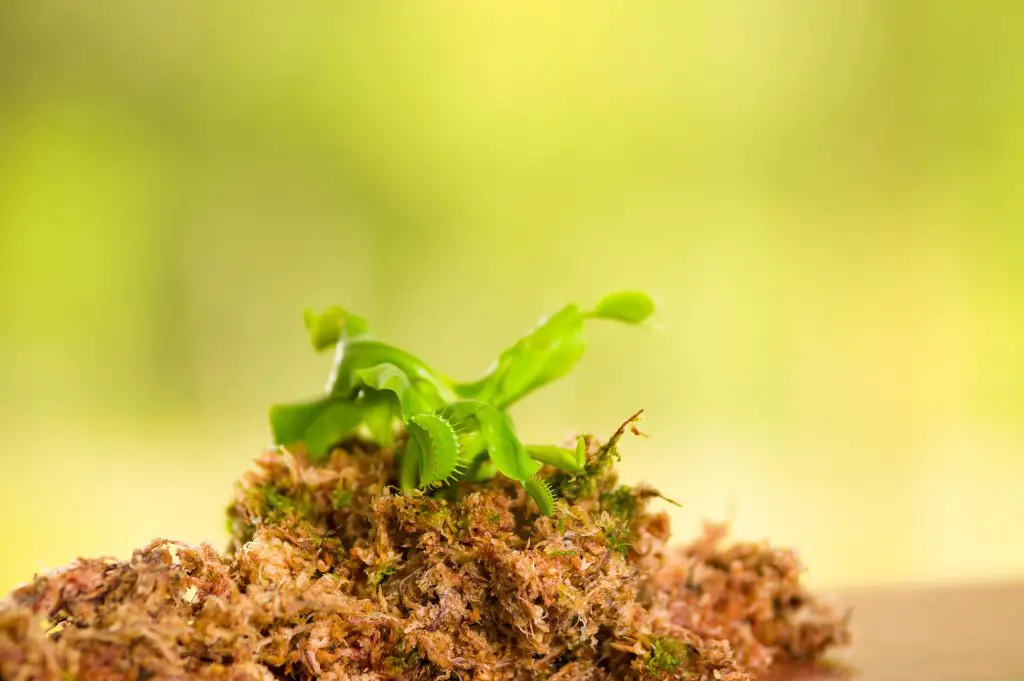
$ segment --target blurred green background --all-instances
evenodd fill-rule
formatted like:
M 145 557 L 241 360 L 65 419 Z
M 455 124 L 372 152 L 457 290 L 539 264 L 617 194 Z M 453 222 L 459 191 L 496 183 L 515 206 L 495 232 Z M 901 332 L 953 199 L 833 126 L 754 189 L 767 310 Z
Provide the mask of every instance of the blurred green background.
M 268 440 L 265 413 L 270 402 L 315 394 L 325 379 L 328 360 L 307 348 L 300 309 L 339 302 L 369 317 L 379 336 L 413 350 L 455 376 L 472 377 L 540 316 L 571 300 L 587 303 L 616 288 L 643 288 L 658 297 L 660 331 L 597 327 L 578 373 L 525 403 L 514 415 L 525 436 L 559 440 L 578 428 L 608 434 L 635 408 L 646 407 L 649 438 L 625 444 L 624 479 L 651 481 L 685 506 L 671 510 L 681 537 L 694 533 L 701 518 L 733 519 L 738 536 L 798 546 L 817 585 L 968 580 L 1024 575 L 1024 226 L 1024 15 L 1016 2 L 942 1 L 285 3 L 221 2 L 74 3 L 39 0 L 0 6 L 0 504 L 0 590 L 80 555 L 126 555 L 155 536 L 224 543 L 222 515 L 234 479 Z

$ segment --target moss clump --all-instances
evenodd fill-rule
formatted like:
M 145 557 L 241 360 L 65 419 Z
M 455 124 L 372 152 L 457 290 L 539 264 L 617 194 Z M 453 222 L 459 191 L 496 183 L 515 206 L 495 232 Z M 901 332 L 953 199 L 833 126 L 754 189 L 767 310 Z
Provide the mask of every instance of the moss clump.
M 632 523 L 636 516 L 638 508 L 637 496 L 630 487 L 622 485 L 611 492 L 602 494 L 600 499 L 602 508 L 613 516 L 628 524 Z
M 679 640 L 663 636 L 655 636 L 650 639 L 651 649 L 645 664 L 645 668 L 650 674 L 658 676 L 671 675 L 682 678 L 697 676 L 692 671 L 687 669 L 690 663 L 690 651 L 687 645 Z
M 353 497 L 353 492 L 340 486 L 331 493 L 330 499 L 332 507 L 336 510 L 341 510 L 350 504 Z
M 334 451 L 326 464 L 313 465 L 301 451 L 266 451 L 241 481 L 229 514 L 233 535 L 228 553 L 156 540 L 127 561 L 85 560 L 35 580 L 0 603 L 0 678 L 29 681 L 157 678 L 300 680 L 487 678 L 497 681 L 695 679 L 745 681 L 781 662 L 812 659 L 848 638 L 844 619 L 816 602 L 800 583 L 795 555 L 760 545 L 726 545 L 717 527 L 687 546 L 670 548 L 667 516 L 647 510 L 653 490 L 620 487 L 611 466 L 594 467 L 573 501 L 559 500 L 553 516 L 541 516 L 519 483 L 500 477 L 481 483 L 458 483 L 440 495 L 395 490 L 394 450 L 353 441 Z
M 285 518 L 293 518 L 301 520 L 307 520 L 311 518 L 314 512 L 308 499 L 301 497 L 305 495 L 294 496 L 286 492 L 279 490 L 272 483 L 256 487 L 253 491 L 261 512 L 268 522 L 275 522 Z

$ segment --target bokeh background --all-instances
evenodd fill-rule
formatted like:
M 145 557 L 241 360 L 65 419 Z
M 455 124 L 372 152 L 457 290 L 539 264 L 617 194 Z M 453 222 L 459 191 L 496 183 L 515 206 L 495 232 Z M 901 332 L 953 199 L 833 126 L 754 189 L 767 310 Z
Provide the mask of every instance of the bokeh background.
M 624 479 L 652 481 L 684 507 L 670 509 L 681 537 L 695 533 L 701 518 L 733 521 L 737 536 L 798 546 L 818 586 L 995 579 L 1024 575 L 1024 70 L 1024 16 L 1018 3 L 971 0 L 690 2 L 206 3 L 33 0 L 0 9 L 0 590 L 80 555 L 126 555 L 155 536 L 223 543 L 222 513 L 235 478 L 267 441 L 266 407 L 273 402 L 317 393 L 329 362 L 308 349 L 301 308 L 340 303 L 369 317 L 379 336 L 411 349 L 455 376 L 472 377 L 539 317 L 568 301 L 591 302 L 610 289 L 642 288 L 659 299 L 658 331 L 595 326 L 590 351 L 576 374 L 516 409 L 519 428 L 530 439 L 561 439 L 577 429 L 609 434 L 634 409 L 646 407 L 649 438 L 625 444 Z

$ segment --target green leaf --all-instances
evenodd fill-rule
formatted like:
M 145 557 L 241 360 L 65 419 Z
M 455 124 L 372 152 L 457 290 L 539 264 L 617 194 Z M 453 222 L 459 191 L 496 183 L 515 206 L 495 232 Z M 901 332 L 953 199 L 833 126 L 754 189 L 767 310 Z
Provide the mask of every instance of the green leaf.
M 362 420 L 370 434 L 371 439 L 384 446 L 389 446 L 393 444 L 395 439 L 395 424 L 401 417 L 401 409 L 393 394 L 385 391 L 368 390 L 363 394 L 359 396 L 354 403 L 362 416 Z
M 472 459 L 472 463 L 467 468 L 461 479 L 470 482 L 482 482 L 493 479 L 498 472 L 493 462 L 488 457 L 485 452 L 481 452 L 479 455 Z
M 374 389 L 384 391 L 391 391 L 401 400 L 405 393 L 410 389 L 411 383 L 406 373 L 393 364 L 389 363 L 381 363 L 355 371 L 355 376 L 358 381 Z
M 424 487 L 447 480 L 456 472 L 461 459 L 461 450 L 457 433 L 450 422 L 438 414 L 418 414 L 407 424 L 410 438 L 417 441 L 421 459 L 419 471 L 419 485 Z
M 640 324 L 652 315 L 655 309 L 654 301 L 647 295 L 641 292 L 633 291 L 623 291 L 609 294 L 600 300 L 594 308 L 587 315 L 588 317 L 608 319 L 633 324 Z
M 486 453 L 486 447 L 474 418 L 472 427 L 468 427 L 458 422 L 453 421 L 459 436 L 463 459 L 472 461 L 478 455 Z
M 277 404 L 270 407 L 269 417 L 274 443 L 278 445 L 289 445 L 303 440 L 308 425 L 319 416 L 326 407 L 328 399 L 321 399 L 314 401 L 299 403 Z
M 460 396 L 490 403 L 501 409 L 505 409 L 529 393 L 568 374 L 577 364 L 585 349 L 584 320 L 589 318 L 610 319 L 638 325 L 654 312 L 654 304 L 647 295 L 639 292 L 620 292 L 606 295 L 593 310 L 584 313 L 575 305 L 569 305 L 544 320 L 529 334 L 504 351 L 485 377 L 475 382 L 458 384 L 454 387 Z
M 522 481 L 533 477 L 541 467 L 540 463 L 530 458 L 525 448 L 516 436 L 507 416 L 496 408 L 480 403 L 474 415 L 479 427 L 480 434 L 489 456 L 499 471 L 512 479 Z
M 311 309 L 306 309 L 303 314 L 306 328 L 308 332 L 312 346 L 318 351 L 332 347 L 337 344 L 342 337 L 350 338 L 365 334 L 368 330 L 368 324 L 363 317 L 353 314 L 338 306 L 332 306 L 319 313 Z
M 532 478 L 527 480 L 523 480 L 522 483 L 529 496 L 535 501 L 542 515 L 549 516 L 554 513 L 555 505 L 554 495 L 548 483 Z
M 446 380 L 438 375 L 421 360 L 409 353 L 384 343 L 368 340 L 358 339 L 343 343 L 337 356 L 335 366 L 328 387 L 328 392 L 341 396 L 348 397 L 364 383 L 359 372 L 383 365 L 390 365 L 405 375 L 410 384 L 415 388 L 417 396 L 431 403 L 432 410 L 455 398 Z M 382 380 L 388 380 L 391 369 L 385 370 L 378 369 L 365 375 L 374 377 L 377 372 L 383 372 Z
M 583 468 L 578 462 L 576 451 L 552 445 L 527 445 L 526 450 L 529 456 L 536 461 L 553 466 L 568 473 L 577 473 L 582 472 Z
M 482 380 L 473 383 L 460 385 L 456 388 L 462 395 L 493 404 L 499 408 L 504 409 L 529 393 L 569 373 L 581 357 L 584 350 L 583 317 L 577 305 L 569 305 L 543 321 L 535 330 L 502 353 L 495 365 Z
M 391 363 L 381 363 L 354 371 L 354 381 L 376 391 L 392 393 L 400 409 L 402 418 L 407 420 L 416 414 L 433 411 L 438 404 L 436 393 L 427 386 L 428 390 L 424 392 L 418 389 L 422 382 L 413 383 L 405 371 Z
M 486 405 L 482 402 L 474 399 L 464 399 L 455 401 L 443 407 L 441 411 L 445 418 L 454 424 L 458 427 L 463 427 L 467 429 L 480 429 L 476 420 L 476 414 Z
M 331 401 L 319 417 L 310 424 L 306 431 L 305 442 L 308 453 L 313 460 L 318 460 L 324 458 L 332 448 L 354 433 L 361 420 L 361 413 L 353 404 Z
M 423 457 L 423 451 L 420 442 L 411 435 L 401 455 L 400 466 L 400 485 L 403 490 L 410 490 L 416 488 L 418 480 Z
M 322 398 L 317 400 L 299 403 L 276 405 L 270 409 L 270 420 L 275 444 L 290 445 L 300 441 L 304 443 L 311 459 L 316 460 L 324 458 L 331 448 L 353 433 L 362 420 L 359 408 L 354 404 L 330 398 Z

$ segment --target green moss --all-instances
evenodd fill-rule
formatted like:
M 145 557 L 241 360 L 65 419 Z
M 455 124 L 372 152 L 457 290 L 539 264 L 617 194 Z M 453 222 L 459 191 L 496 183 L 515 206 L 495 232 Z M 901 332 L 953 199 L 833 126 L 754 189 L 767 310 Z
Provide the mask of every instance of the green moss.
M 600 471 L 595 471 L 592 466 L 588 466 L 583 473 L 574 475 L 566 474 L 558 474 L 552 480 L 559 496 L 570 502 L 576 502 L 582 500 L 595 498 L 599 492 L 599 478 Z
M 343 489 L 340 485 L 331 492 L 330 499 L 332 506 L 335 510 L 339 510 L 348 506 L 353 497 L 353 493 L 351 491 Z
M 397 561 L 389 560 L 381 563 L 367 570 L 369 586 L 376 587 L 397 571 L 398 567 Z
M 623 557 L 627 556 L 632 546 L 633 535 L 628 525 L 621 523 L 612 527 L 606 531 L 605 536 L 609 547 L 614 551 Z
M 267 484 L 254 489 L 259 507 L 262 511 L 261 515 L 269 520 L 280 520 L 285 518 L 292 517 L 302 520 L 313 519 L 316 515 L 316 510 L 306 489 L 301 490 L 298 494 L 280 491 L 273 485 Z
M 234 506 L 230 506 L 225 519 L 225 526 L 228 536 L 238 541 L 239 545 L 252 539 L 256 531 L 256 526 L 242 517 L 242 515 L 235 512 Z
M 621 485 L 613 491 L 601 495 L 600 500 L 602 509 L 606 511 L 619 520 L 627 523 L 632 524 L 638 512 L 638 502 L 636 497 L 631 488 L 625 485 Z
M 436 531 L 443 531 L 452 523 L 451 513 L 447 505 L 441 504 L 426 512 L 421 516 L 423 524 Z
M 682 667 L 690 663 L 690 651 L 688 646 L 681 641 L 667 637 L 652 637 L 650 641 L 652 648 L 646 663 L 646 670 L 652 674 L 659 675 L 667 673 L 680 673 Z M 687 678 L 691 676 L 688 672 L 683 678 Z
M 400 647 L 394 654 L 389 655 L 386 659 L 387 664 L 396 671 L 403 671 L 415 669 L 421 665 L 422 658 L 417 649 L 413 648 L 407 651 Z
M 561 584 L 556 588 L 557 598 L 557 602 L 564 608 L 570 610 L 579 611 L 585 608 L 585 598 L 584 593 L 570 585 L 566 584 Z
M 550 547 L 545 550 L 545 554 L 548 556 L 574 556 L 578 553 L 574 550 L 563 550 L 555 549 L 552 547 Z

